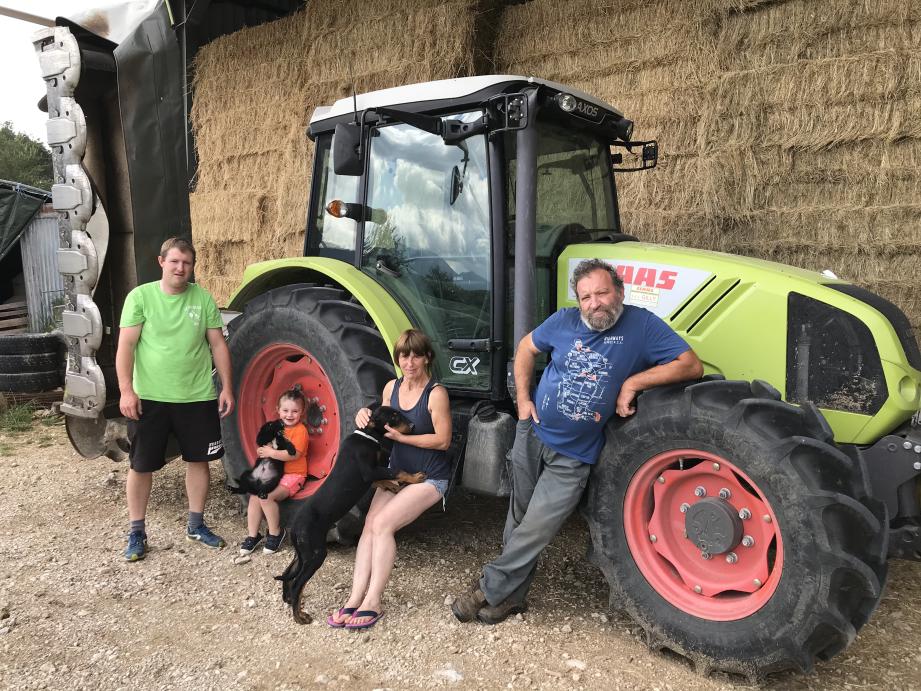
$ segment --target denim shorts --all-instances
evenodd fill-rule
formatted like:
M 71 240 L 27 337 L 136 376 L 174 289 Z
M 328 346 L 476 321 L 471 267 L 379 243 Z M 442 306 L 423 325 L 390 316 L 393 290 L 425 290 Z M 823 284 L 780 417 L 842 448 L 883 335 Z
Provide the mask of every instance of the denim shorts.
M 424 482 L 433 486 L 437 489 L 439 493 L 443 498 L 448 488 L 449 484 L 449 480 L 430 479 L 426 479 Z

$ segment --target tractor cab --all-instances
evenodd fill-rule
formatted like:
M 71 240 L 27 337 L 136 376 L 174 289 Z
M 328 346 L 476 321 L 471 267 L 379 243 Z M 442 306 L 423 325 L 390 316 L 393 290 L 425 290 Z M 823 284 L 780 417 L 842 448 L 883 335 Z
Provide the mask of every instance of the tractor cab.
M 638 160 L 629 170 L 655 166 L 655 143 L 629 141 L 632 124 L 613 108 L 589 96 L 554 83 L 509 75 L 448 80 L 386 90 L 342 100 L 313 114 L 310 131 L 317 147 L 305 254 L 348 261 L 379 284 L 433 340 L 437 349 L 438 379 L 456 391 L 497 399 L 506 397 L 506 363 L 512 356 L 511 344 L 556 309 L 556 264 L 561 252 L 568 244 L 618 238 L 621 233 L 613 171 L 627 157 Z M 512 299 L 517 276 L 533 288 Z M 534 297 L 516 317 L 514 308 L 526 293 Z

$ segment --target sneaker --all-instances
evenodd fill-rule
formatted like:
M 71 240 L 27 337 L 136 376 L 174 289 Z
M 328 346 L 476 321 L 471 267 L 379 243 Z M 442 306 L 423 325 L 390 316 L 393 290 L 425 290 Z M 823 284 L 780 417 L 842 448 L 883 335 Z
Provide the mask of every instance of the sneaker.
M 146 556 L 147 548 L 147 537 L 145 533 L 140 531 L 132 531 L 128 537 L 128 545 L 124 553 L 125 560 L 131 562 L 141 560 Z
M 286 536 L 286 531 L 284 527 L 279 535 L 268 534 L 265 543 L 263 550 L 264 553 L 273 554 L 279 550 Z
M 251 536 L 247 536 L 240 544 L 239 552 L 241 556 L 252 554 L 256 547 L 263 538 L 262 534 L 258 533 L 255 537 Z
M 217 549 L 222 548 L 226 545 L 225 541 L 220 537 L 215 534 L 208 528 L 204 524 L 196 529 L 187 528 L 187 540 L 192 541 L 196 541 L 208 547 Z

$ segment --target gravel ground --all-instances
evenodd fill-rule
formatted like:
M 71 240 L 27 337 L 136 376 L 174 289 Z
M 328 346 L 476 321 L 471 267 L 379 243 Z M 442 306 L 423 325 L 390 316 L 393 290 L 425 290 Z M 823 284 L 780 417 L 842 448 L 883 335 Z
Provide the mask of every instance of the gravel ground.
M 156 478 L 148 518 L 151 552 L 146 560 L 129 565 L 121 559 L 127 519 L 124 498 L 125 464 L 79 458 L 70 448 L 61 421 L 45 417 L 29 433 L 0 435 L 0 687 L 15 689 L 295 689 L 325 687 L 347 689 L 409 688 L 686 689 L 748 689 L 747 680 L 722 674 L 702 679 L 682 658 L 648 651 L 628 618 L 606 610 L 606 586 L 598 571 L 583 559 L 587 533 L 581 520 L 573 517 L 544 555 L 531 594 L 531 610 L 496 627 L 455 622 L 448 604 L 499 546 L 506 502 L 456 494 L 443 512 L 432 512 L 399 535 L 399 557 L 384 602 L 386 615 L 366 634 L 327 628 L 324 617 L 345 599 L 355 548 L 335 547 L 306 590 L 305 609 L 316 617 L 314 625 L 297 626 L 281 602 L 279 585 L 271 578 L 287 565 L 290 549 L 271 556 L 257 552 L 249 564 L 232 564 L 244 526 L 234 498 L 224 491 L 221 466 L 215 466 L 206 519 L 234 547 L 215 552 L 184 540 L 185 505 L 181 462 L 172 462 Z M 888 589 L 878 612 L 847 651 L 809 675 L 785 674 L 771 678 L 765 686 L 778 689 L 921 688 L 921 563 L 892 562 Z

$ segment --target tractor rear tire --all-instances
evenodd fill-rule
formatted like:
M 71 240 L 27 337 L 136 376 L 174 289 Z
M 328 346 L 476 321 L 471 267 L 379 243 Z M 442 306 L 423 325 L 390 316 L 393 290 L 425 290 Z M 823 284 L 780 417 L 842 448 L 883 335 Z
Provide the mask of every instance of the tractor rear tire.
M 308 427 L 311 431 L 308 458 L 311 474 L 316 469 L 329 470 L 335 461 L 340 441 L 354 429 L 354 417 L 357 410 L 379 399 L 384 386 L 395 374 L 388 348 L 365 309 L 340 288 L 307 284 L 296 284 L 275 289 L 252 299 L 228 326 L 236 404 L 235 413 L 223 420 L 224 468 L 229 483 L 234 484 L 241 473 L 253 464 L 255 457 L 255 433 L 264 421 L 277 418 L 276 404 L 279 393 L 300 382 L 308 399 L 320 399 L 308 404 Z M 341 543 L 355 542 L 362 528 L 364 512 L 360 516 L 348 515 L 331 532 Z M 303 499 L 312 494 L 323 482 L 310 481 L 295 497 L 281 504 L 282 523 L 286 525 Z
M 850 644 L 879 603 L 887 574 L 887 518 L 884 504 L 872 497 L 862 461 L 836 449 L 829 426 L 811 403 L 801 408 L 780 401 L 780 393 L 765 383 L 711 380 L 651 389 L 637 398 L 637 411 L 632 417 L 608 422 L 605 448 L 592 472 L 583 509 L 592 536 L 588 558 L 602 570 L 610 587 L 610 606 L 626 611 L 643 629 L 651 649 L 668 649 L 689 658 L 703 675 L 719 670 L 756 678 L 785 669 L 811 670 L 816 659 L 827 660 Z

